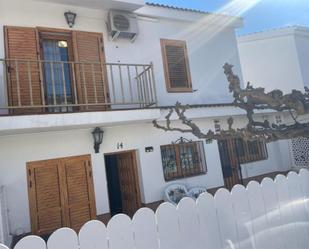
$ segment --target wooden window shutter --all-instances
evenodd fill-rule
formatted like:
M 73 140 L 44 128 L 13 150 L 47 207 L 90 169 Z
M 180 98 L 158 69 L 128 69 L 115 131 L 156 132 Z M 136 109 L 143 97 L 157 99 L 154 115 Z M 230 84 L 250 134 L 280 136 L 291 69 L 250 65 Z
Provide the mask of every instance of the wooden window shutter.
M 12 106 L 24 105 L 22 106 L 37 105 L 42 105 L 40 77 L 39 63 L 35 62 L 39 59 L 38 37 L 36 28 L 20 27 L 4 27 L 5 37 L 5 45 L 6 59 L 12 60 L 7 64 L 8 84 L 8 94 L 9 104 Z M 39 110 L 30 109 L 28 110 L 23 109 L 22 112 L 38 112 Z M 31 62 L 23 61 L 21 60 L 27 60 Z M 19 93 L 18 90 L 18 84 L 19 86 Z M 29 69 L 31 73 L 29 74 Z
M 64 200 L 61 193 L 62 183 L 60 161 L 58 160 L 50 160 L 44 161 L 27 163 L 28 187 L 30 211 L 32 231 L 34 234 L 43 235 L 52 233 L 53 231 L 66 225 L 65 217 Z
M 74 55 L 75 61 L 80 62 L 76 69 L 76 72 L 78 84 L 78 94 L 79 102 L 85 104 L 93 104 L 93 106 L 88 108 L 88 110 L 105 110 L 108 106 L 96 106 L 95 103 L 104 103 L 108 102 L 108 86 L 106 70 L 104 49 L 103 38 L 102 34 L 98 33 L 87 32 L 77 31 L 73 32 Z
M 161 39 L 161 45 L 163 61 L 165 74 L 165 78 L 167 86 L 167 90 L 170 92 L 192 92 L 192 85 L 188 57 L 186 42 L 182 41 Z

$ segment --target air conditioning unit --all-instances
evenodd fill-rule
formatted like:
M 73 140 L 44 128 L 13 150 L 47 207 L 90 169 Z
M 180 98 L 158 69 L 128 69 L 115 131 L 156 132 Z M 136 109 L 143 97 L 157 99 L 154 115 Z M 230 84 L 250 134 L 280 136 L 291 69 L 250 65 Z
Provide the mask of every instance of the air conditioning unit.
M 115 10 L 110 10 L 108 16 L 108 22 L 107 24 L 110 35 L 113 41 L 119 38 L 129 39 L 132 42 L 134 42 L 138 34 L 138 30 L 137 15 L 133 13 L 125 11 Z

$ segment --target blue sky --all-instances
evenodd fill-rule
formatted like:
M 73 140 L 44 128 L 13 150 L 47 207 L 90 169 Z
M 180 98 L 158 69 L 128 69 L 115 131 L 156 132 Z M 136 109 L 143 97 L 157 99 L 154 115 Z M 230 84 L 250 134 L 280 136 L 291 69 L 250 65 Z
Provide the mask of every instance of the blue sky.
M 244 13 L 239 13 L 244 19 L 244 28 L 238 30 L 238 34 L 245 34 L 265 30 L 281 27 L 295 25 L 309 26 L 309 0 L 149 0 L 152 2 L 173 5 L 177 6 L 204 10 L 213 12 L 224 9 L 226 10 L 227 3 L 231 6 L 244 3 L 256 2 L 257 3 Z M 232 7 L 227 9 L 227 12 L 233 12 L 229 14 L 235 14 L 234 8 Z

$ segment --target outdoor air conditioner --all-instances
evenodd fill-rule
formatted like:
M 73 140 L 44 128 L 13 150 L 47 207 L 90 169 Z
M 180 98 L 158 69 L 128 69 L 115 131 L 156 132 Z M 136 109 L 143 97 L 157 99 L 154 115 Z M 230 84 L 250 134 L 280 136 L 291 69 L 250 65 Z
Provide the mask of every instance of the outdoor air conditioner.
M 133 13 L 125 11 L 115 10 L 110 10 L 108 16 L 108 22 L 107 24 L 110 35 L 113 41 L 119 38 L 121 38 L 130 39 L 133 43 L 136 38 L 138 34 L 137 15 Z

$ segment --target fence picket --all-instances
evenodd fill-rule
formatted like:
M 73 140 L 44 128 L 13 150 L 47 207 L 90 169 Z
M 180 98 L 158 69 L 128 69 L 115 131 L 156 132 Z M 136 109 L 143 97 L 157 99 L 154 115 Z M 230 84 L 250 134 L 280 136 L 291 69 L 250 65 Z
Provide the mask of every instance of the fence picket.
M 45 241 L 41 238 L 40 237 L 31 235 L 32 236 L 29 236 L 25 237 L 18 242 L 15 246 L 14 249 L 24 249 L 28 248 L 35 249 L 46 249 L 46 245 Z M 1 245 L 0 248 L 1 249 Z
M 300 183 L 300 179 L 298 175 L 294 172 L 290 172 L 287 177 L 287 183 L 289 191 L 290 197 L 290 204 L 292 207 L 293 214 L 294 218 L 294 222 L 296 226 L 296 233 L 298 238 L 298 242 L 299 248 L 308 248 L 309 240 L 309 232 L 308 225 L 304 221 L 306 218 L 306 213 L 305 209 L 304 196 L 302 193 L 302 189 Z
M 309 222 L 309 171 L 307 170 L 302 169 L 299 174 L 301 187 L 303 192 L 305 204 L 306 216 L 306 221 Z
M 105 225 L 101 222 L 96 220 L 92 220 L 92 221 L 87 222 L 81 229 L 78 236 L 79 238 L 80 249 L 108 249 L 107 233 L 107 229 Z
M 285 245 L 286 249 L 294 248 L 298 248 L 297 243 L 297 237 L 295 228 L 294 219 L 292 208 L 290 204 L 290 200 L 289 191 L 287 183 L 287 179 L 285 176 L 281 175 L 277 175 L 275 179 L 276 191 L 277 191 L 278 201 L 281 216 L 282 226 L 282 233 L 281 237 Z
M 225 189 L 219 189 L 216 193 L 214 198 L 215 202 L 216 209 L 217 209 L 219 225 L 221 235 L 222 243 L 222 248 L 237 249 L 239 249 L 239 245 L 238 238 L 236 223 L 233 207 L 231 195 L 229 191 Z
M 277 248 L 284 248 L 284 244 L 282 243 L 283 241 L 281 236 L 282 232 L 282 225 L 278 198 L 276 188 L 276 186 L 273 180 L 269 178 L 264 178 L 262 182 L 261 183 L 261 188 L 263 196 L 265 206 L 268 228 L 273 241 L 273 245 Z
M 266 177 L 261 184 L 254 181 L 250 182 L 246 188 L 240 185 L 234 186 L 231 193 L 225 189 L 218 190 L 214 197 L 208 193 L 204 193 L 195 201 L 189 197 L 181 200 L 177 207 L 170 203 L 162 203 L 155 213 L 146 207 L 137 211 L 132 220 L 127 215 L 121 214 L 114 216 L 109 222 L 107 227 L 99 221 L 89 221 L 81 228 L 78 236 L 71 228 L 62 228 L 54 232 L 47 241 L 47 246 L 44 240 L 36 236 L 28 236 L 20 240 L 13 249 L 157 249 L 261 249 L 268 248 L 303 249 L 308 248 L 309 242 L 309 171 L 301 170 L 298 174 L 294 172 L 289 173 L 287 177 L 280 175 L 276 176 L 275 181 Z M 10 249 L 4 245 L 0 244 L 0 249 Z
M 50 249 L 79 249 L 77 233 L 76 235 L 75 231 L 69 228 L 61 228 L 54 232 L 49 238 L 47 242 L 47 248 Z
M 135 248 L 134 241 L 132 222 L 130 218 L 126 215 L 122 214 L 118 214 L 111 219 L 107 226 L 107 229 L 109 241 L 109 249 L 133 249 Z
M 251 223 L 252 218 L 249 203 L 247 196 L 247 193 L 245 187 L 241 185 L 238 185 L 234 186 L 231 192 L 233 205 L 234 209 L 237 228 L 238 234 L 239 247 L 242 249 L 249 249 L 256 248 L 255 244 L 255 240 L 253 231 L 252 222 Z
M 178 249 L 180 246 L 179 229 L 178 216 L 176 211 L 176 207 L 173 204 L 169 203 L 162 203 L 158 208 L 156 212 L 157 223 L 158 225 L 158 230 L 160 241 L 160 249 Z
M 180 235 L 179 233 L 181 243 L 179 249 L 185 249 L 189 248 L 200 249 L 201 247 L 200 233 L 199 228 L 200 230 L 199 224 L 198 215 L 195 201 L 191 198 L 183 198 L 179 203 L 177 209 L 179 219 L 179 223 Z
M 270 238 L 268 231 L 267 220 L 265 211 L 265 207 L 261 190 L 259 183 L 255 181 L 251 181 L 247 186 L 247 194 L 249 202 L 252 218 L 253 232 L 254 230 L 255 238 L 256 248 L 273 248 L 272 243 L 272 241 L 268 239 Z
M 146 208 L 142 208 L 136 212 L 132 220 L 132 223 L 135 236 L 135 241 L 136 249 L 159 249 L 159 241 L 157 232 L 157 228 L 155 216 L 154 212 L 150 209 Z
M 200 195 L 198 199 L 197 200 L 197 210 L 199 218 L 200 224 L 200 237 L 203 247 L 201 248 L 206 249 L 220 249 L 222 248 L 220 236 L 219 227 L 215 205 L 213 196 L 212 195 L 208 193 L 203 193 L 205 194 Z

